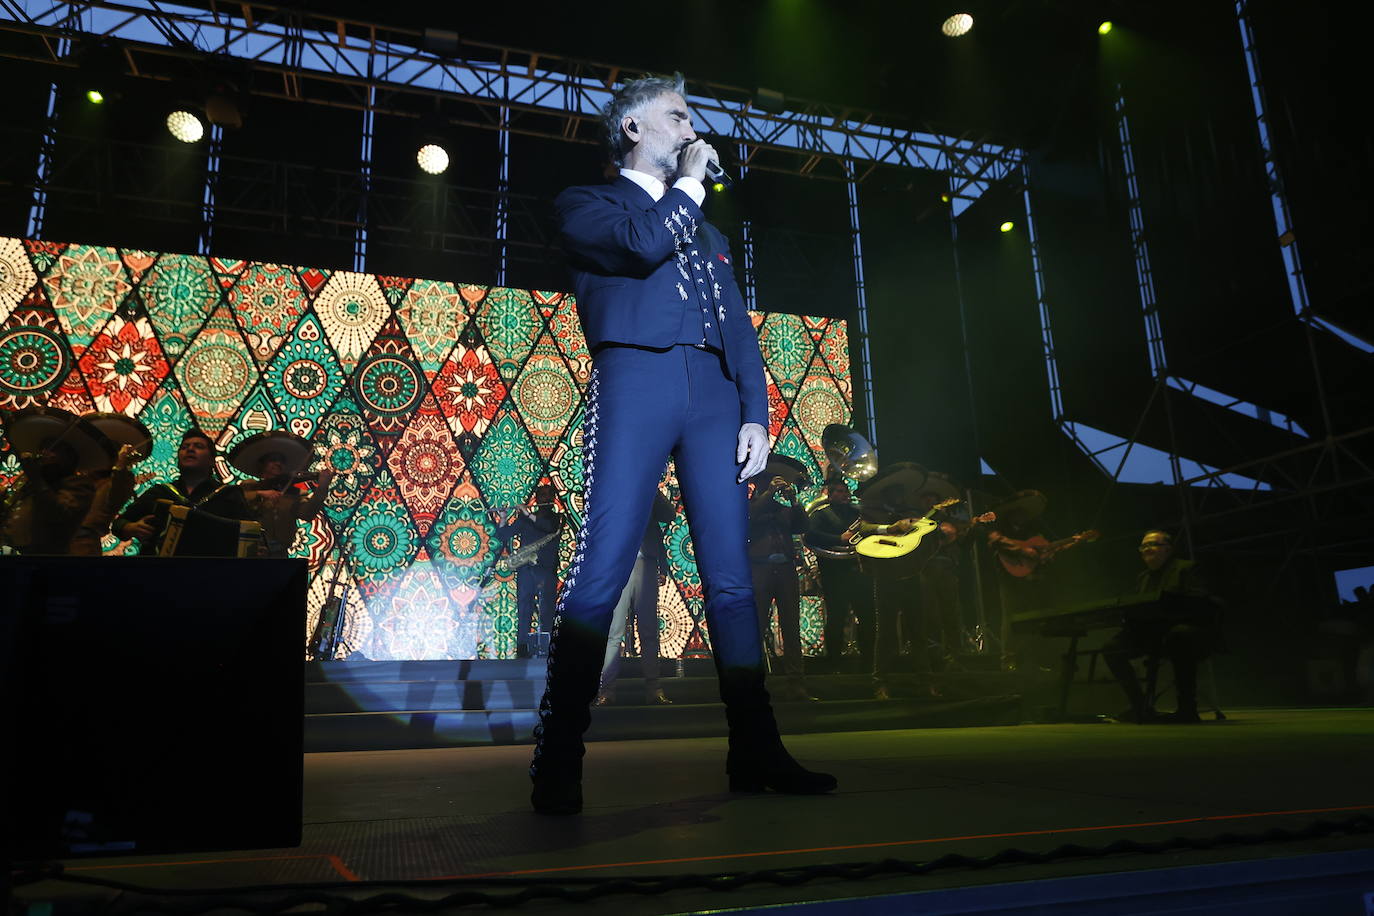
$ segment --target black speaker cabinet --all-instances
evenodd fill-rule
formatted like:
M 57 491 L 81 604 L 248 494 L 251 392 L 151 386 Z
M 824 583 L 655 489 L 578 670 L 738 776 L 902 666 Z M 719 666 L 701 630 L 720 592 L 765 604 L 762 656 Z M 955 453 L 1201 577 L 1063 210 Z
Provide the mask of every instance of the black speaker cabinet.
M 303 652 L 307 571 L 303 560 L 247 559 L 6 557 L 0 557 L 0 651 L 9 723 L 6 739 L 12 776 L 4 785 L 7 853 L 16 860 L 294 846 L 300 843 L 302 798 Z

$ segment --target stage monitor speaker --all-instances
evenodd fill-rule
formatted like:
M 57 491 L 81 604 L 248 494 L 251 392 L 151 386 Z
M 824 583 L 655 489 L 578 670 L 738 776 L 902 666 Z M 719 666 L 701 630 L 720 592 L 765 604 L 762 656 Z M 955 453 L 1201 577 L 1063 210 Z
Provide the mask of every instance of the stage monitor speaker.
M 256 559 L 20 557 L 0 556 L 0 592 L 7 607 L 0 619 L 0 654 L 10 715 L 7 742 L 12 775 L 4 789 L 7 853 L 15 860 L 296 846 L 300 843 L 303 759 L 303 649 L 307 568 L 303 560 Z

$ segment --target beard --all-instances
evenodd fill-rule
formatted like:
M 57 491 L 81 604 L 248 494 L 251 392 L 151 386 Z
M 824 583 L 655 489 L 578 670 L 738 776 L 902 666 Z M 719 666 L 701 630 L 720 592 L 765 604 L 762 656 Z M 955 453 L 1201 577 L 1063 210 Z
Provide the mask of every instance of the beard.
M 678 175 L 681 159 L 679 149 L 668 149 L 656 156 L 654 160 L 656 166 L 660 168 L 665 176 L 665 183 L 670 184 Z

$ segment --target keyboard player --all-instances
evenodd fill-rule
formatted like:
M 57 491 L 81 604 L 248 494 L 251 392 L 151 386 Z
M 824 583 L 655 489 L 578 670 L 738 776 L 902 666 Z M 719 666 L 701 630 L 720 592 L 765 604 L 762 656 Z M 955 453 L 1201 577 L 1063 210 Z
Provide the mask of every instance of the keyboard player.
M 1172 538 L 1168 532 L 1156 529 L 1145 532 L 1138 548 L 1145 568 L 1139 575 L 1137 591 L 1141 593 L 1158 591 L 1196 610 L 1181 623 L 1177 618 L 1129 620 L 1102 648 L 1102 657 L 1126 693 L 1131 706 L 1122 718 L 1141 723 L 1150 722 L 1194 723 L 1200 721 L 1197 710 L 1197 671 L 1199 662 L 1210 654 L 1218 643 L 1216 599 L 1208 592 L 1196 563 L 1174 556 Z M 1142 656 L 1155 656 L 1169 659 L 1174 674 L 1177 708 L 1173 714 L 1161 715 L 1152 708 L 1151 698 L 1147 698 L 1130 660 Z

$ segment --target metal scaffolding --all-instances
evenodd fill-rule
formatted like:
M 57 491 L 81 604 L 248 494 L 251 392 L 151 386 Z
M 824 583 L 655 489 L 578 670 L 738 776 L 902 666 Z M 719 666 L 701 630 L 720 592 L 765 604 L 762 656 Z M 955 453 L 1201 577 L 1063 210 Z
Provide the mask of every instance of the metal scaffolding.
M 144 0 L 121 2 L 55 3 L 50 0 L 0 0 L 0 29 L 32 38 L 0 51 L 2 57 L 72 68 L 76 62 L 56 52 L 59 40 L 113 43 L 122 50 L 134 76 L 167 80 L 168 60 L 224 60 L 271 78 L 253 89 L 255 94 L 365 111 L 369 108 L 368 90 L 377 92 L 376 112 L 419 117 L 403 97 L 459 97 L 471 107 L 470 117 L 448 116 L 450 123 L 586 143 L 595 142 L 595 118 L 617 82 L 628 74 L 619 67 L 462 39 L 261 4 L 210 4 L 208 9 Z M 765 111 L 755 104 L 752 90 L 693 79 L 688 97 L 703 133 L 730 138 L 743 146 L 748 167 L 843 181 L 861 181 L 882 164 L 948 173 L 956 210 L 973 203 L 991 183 L 1012 173 L 1023 158 L 1020 150 L 903 126 L 904 119 L 849 107 L 788 98 L 786 111 Z

